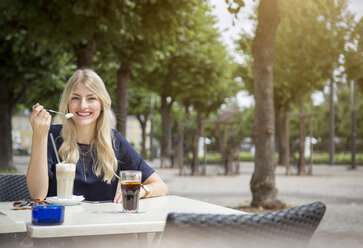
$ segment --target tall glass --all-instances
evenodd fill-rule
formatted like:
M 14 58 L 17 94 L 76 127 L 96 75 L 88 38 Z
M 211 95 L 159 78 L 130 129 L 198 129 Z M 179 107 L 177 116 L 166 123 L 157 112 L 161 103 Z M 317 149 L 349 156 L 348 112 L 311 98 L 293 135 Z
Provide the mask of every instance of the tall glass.
M 142 175 L 141 171 L 121 171 L 121 183 L 122 199 L 122 203 L 124 212 L 129 213 L 136 213 L 138 212 L 139 204 L 139 196 L 141 184 L 141 179 Z
M 75 174 L 76 165 L 75 164 L 67 163 L 57 163 L 56 166 L 57 189 L 57 193 L 58 199 L 72 199 L 73 194 L 73 190 Z

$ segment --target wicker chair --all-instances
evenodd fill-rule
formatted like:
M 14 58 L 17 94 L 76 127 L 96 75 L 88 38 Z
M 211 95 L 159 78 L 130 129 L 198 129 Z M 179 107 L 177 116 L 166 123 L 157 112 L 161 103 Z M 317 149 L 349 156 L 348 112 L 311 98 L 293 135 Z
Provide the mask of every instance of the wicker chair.
M 24 175 L 6 174 L 2 174 L 4 175 L 0 175 L 0 201 L 14 201 L 22 199 L 31 199 L 29 193 L 26 182 L 26 176 Z
M 26 175 L 8 174 L 2 174 L 0 177 L 0 201 L 14 201 L 22 199 L 31 199 L 29 193 L 26 182 Z M 23 233 L 14 233 L 10 234 L 0 234 L 0 247 L 26 247 L 30 245 L 26 245 L 32 241 Z
M 306 247 L 314 232 L 318 226 L 325 212 L 326 208 L 325 204 L 321 202 L 315 202 L 310 204 L 284 210 L 254 214 L 233 215 L 199 214 L 171 213 L 168 215 L 165 230 L 161 242 L 161 247 L 189 247 L 206 247 L 210 248 L 233 247 L 263 248 L 268 247 L 278 248 L 291 247 L 297 248 L 302 247 Z

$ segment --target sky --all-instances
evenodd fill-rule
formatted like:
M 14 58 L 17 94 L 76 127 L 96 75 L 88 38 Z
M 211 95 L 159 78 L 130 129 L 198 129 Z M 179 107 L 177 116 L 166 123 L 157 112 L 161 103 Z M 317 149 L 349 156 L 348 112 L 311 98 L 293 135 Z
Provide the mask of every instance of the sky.
M 228 12 L 227 7 L 225 0 L 209 0 L 211 4 L 215 6 L 213 10 L 213 14 L 218 18 L 217 26 L 221 33 L 223 42 L 226 44 L 228 49 L 230 53 L 237 57 L 237 61 L 241 61 L 237 54 L 233 51 L 235 47 L 233 40 L 238 39 L 241 30 L 252 33 L 254 28 L 251 20 L 249 20 L 249 17 L 253 12 L 258 1 L 249 0 L 245 0 L 246 6 L 242 8 L 238 16 L 238 20 L 233 24 L 234 17 Z M 363 16 L 363 0 L 348 0 L 348 9 L 355 15 L 355 19 L 358 20 Z M 251 105 L 254 101 L 252 96 L 248 96 L 246 92 L 242 92 L 237 95 L 238 102 L 241 107 L 247 107 Z M 322 93 L 321 96 L 316 95 L 316 105 L 321 101 Z
M 253 32 L 253 27 L 252 22 L 248 19 L 255 7 L 257 1 L 251 0 L 245 0 L 246 6 L 242 8 L 238 15 L 238 19 L 233 26 L 233 16 L 228 12 L 227 7 L 225 0 L 209 0 L 211 4 L 215 6 L 213 12 L 216 16 L 218 20 L 217 26 L 222 33 L 223 39 L 227 46 L 231 49 L 234 47 L 233 43 L 233 39 L 237 39 L 241 30 L 244 30 L 248 32 Z M 363 16 L 363 0 L 348 0 L 348 8 L 351 12 L 355 14 L 357 20 Z M 227 30 L 228 31 L 222 31 Z

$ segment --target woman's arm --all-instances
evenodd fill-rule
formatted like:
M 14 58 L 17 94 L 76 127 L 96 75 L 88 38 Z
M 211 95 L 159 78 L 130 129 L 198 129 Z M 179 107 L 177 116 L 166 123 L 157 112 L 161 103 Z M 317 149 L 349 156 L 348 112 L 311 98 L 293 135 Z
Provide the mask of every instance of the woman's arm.
M 154 173 L 147 178 L 144 182 L 143 184 L 147 186 L 150 190 L 150 192 L 146 195 L 146 191 L 142 188 L 141 187 L 140 194 L 140 198 L 145 198 L 161 196 L 164 196 L 168 194 L 168 188 L 166 184 L 164 182 L 155 171 Z
M 168 191 L 168 187 L 164 182 L 158 175 L 143 159 L 119 132 L 115 131 L 115 135 L 117 139 L 118 143 L 118 150 L 120 154 L 116 155 L 119 161 L 124 161 L 123 170 L 137 170 L 142 171 L 143 175 L 143 185 L 145 185 L 150 189 L 150 193 L 146 194 L 146 190 L 141 187 L 139 197 L 142 198 L 146 198 L 167 195 Z M 122 199 L 121 189 L 117 189 L 114 199 L 114 202 L 121 203 Z M 144 176 L 147 177 L 145 180 Z
M 33 199 L 38 199 L 42 200 L 46 197 L 48 190 L 49 183 L 48 174 L 47 151 L 48 134 L 50 126 L 51 120 L 51 116 L 42 106 L 37 103 L 33 108 L 33 111 L 29 118 L 33 130 L 32 143 L 32 147 L 29 166 L 28 167 L 26 178 L 27 180 L 27 184 L 30 195 Z

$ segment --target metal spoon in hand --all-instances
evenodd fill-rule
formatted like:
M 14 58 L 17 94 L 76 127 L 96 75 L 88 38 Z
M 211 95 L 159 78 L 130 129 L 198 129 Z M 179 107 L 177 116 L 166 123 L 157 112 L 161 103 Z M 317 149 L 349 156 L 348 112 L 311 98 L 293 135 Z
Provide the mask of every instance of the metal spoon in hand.
M 67 119 L 74 117 L 73 116 L 73 114 L 71 113 L 64 114 L 64 113 L 48 109 L 46 109 L 46 111 L 54 113 L 61 115 L 62 115 Z

